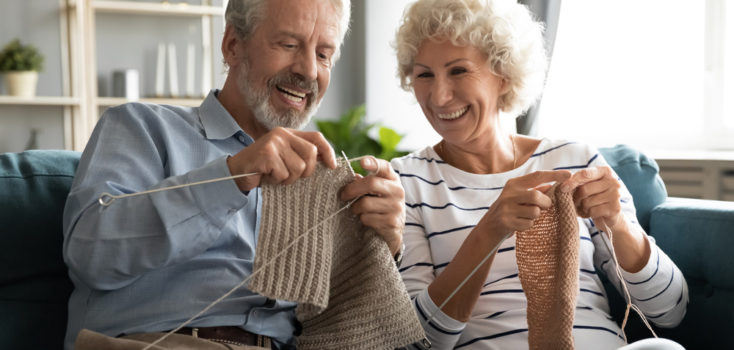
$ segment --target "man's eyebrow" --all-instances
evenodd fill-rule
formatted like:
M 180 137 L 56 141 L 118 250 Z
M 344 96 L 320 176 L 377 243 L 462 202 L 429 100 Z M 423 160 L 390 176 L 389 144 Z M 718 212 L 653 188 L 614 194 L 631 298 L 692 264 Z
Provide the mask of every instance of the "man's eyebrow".
M 277 32 L 276 37 L 289 37 L 299 41 L 306 41 L 305 36 L 296 32 L 286 31 L 282 31 L 278 33 Z M 324 48 L 331 50 L 336 50 L 336 45 L 333 43 L 319 43 L 317 47 Z
M 277 33 L 276 37 L 283 37 L 283 36 L 292 38 L 298 40 L 303 40 L 304 38 L 305 37 L 301 34 L 294 32 L 286 31 L 282 31 Z

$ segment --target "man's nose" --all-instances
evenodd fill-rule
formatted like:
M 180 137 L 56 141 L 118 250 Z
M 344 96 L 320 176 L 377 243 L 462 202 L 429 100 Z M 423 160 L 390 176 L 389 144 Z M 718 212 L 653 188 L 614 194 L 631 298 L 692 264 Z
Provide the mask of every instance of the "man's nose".
M 316 53 L 305 50 L 297 56 L 297 60 L 293 66 L 293 72 L 303 77 L 307 81 L 315 81 L 318 75 L 317 60 Z

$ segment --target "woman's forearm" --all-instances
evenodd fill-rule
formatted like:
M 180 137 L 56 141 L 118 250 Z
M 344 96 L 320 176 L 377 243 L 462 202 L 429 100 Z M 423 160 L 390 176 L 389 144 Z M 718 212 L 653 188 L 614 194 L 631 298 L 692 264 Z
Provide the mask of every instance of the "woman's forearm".
M 451 294 L 477 266 L 484 259 L 500 245 L 505 238 L 500 235 L 489 235 L 482 219 L 465 240 L 455 256 L 442 273 L 429 285 L 428 290 L 429 295 L 435 304 L 440 307 Z M 478 269 L 466 283 L 458 291 L 441 310 L 447 315 L 458 321 L 464 322 L 468 321 L 479 296 L 495 255 L 493 253 Z

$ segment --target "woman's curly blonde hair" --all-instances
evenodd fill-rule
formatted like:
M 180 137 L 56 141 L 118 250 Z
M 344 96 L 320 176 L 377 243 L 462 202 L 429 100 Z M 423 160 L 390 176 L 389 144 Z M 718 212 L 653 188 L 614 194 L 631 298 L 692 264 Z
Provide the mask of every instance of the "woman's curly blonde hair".
M 509 92 L 499 97 L 498 104 L 500 110 L 516 114 L 529 108 L 539 96 L 544 85 L 547 60 L 542 34 L 544 25 L 533 20 L 527 8 L 513 0 L 418 0 L 407 8 L 401 25 L 396 34 L 395 46 L 398 62 L 398 72 L 403 90 L 412 91 L 413 82 L 411 78 L 416 54 L 424 40 L 449 40 L 456 46 L 473 46 L 487 56 L 487 63 L 492 73 L 506 80 L 509 85 Z

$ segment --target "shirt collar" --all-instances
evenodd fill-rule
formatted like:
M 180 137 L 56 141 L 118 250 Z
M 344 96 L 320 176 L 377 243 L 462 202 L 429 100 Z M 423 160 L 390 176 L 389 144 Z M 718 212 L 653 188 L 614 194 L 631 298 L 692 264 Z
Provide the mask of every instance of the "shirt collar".
M 220 91 L 217 89 L 212 89 L 199 107 L 199 117 L 204 129 L 204 133 L 207 139 L 227 139 L 240 132 L 250 139 L 252 138 L 244 132 L 231 115 L 220 102 L 217 97 Z

